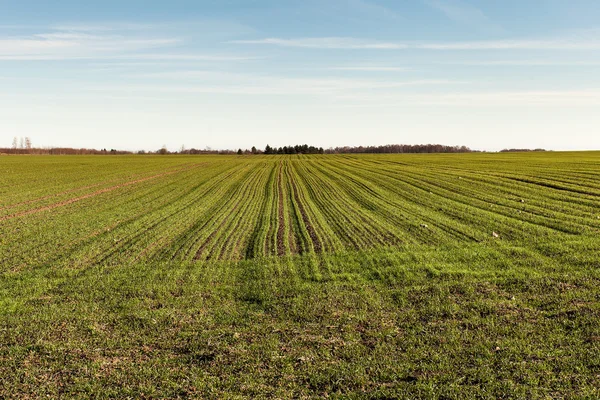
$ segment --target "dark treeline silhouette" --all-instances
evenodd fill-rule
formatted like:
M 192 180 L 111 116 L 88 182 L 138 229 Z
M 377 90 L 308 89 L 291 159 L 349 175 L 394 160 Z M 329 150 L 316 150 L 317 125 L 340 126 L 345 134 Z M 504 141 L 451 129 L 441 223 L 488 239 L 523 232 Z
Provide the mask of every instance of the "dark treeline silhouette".
M 268 145 L 265 147 L 264 154 L 323 154 L 325 150 L 321 147 L 309 146 L 306 144 L 303 145 L 285 146 L 277 148 L 276 147 L 272 147 Z
M 331 154 L 361 153 L 380 154 L 384 154 L 391 153 L 395 154 L 404 153 L 469 153 L 474 151 L 465 146 L 450 146 L 438 144 L 403 145 L 401 144 L 389 144 L 391 145 L 373 146 L 364 146 L 352 147 L 348 146 L 331 148 L 327 149 L 324 153 Z
M 324 149 L 321 147 L 310 146 L 305 144 L 292 146 L 274 147 L 267 145 L 263 152 L 257 151 L 254 146 L 251 151 L 239 149 L 237 155 L 250 154 L 265 154 L 269 155 L 276 154 L 355 154 L 362 153 L 377 154 L 392 153 L 396 154 L 403 153 L 469 153 L 475 151 L 465 146 L 449 146 L 437 144 L 405 145 L 396 144 L 377 146 L 360 146 L 356 147 L 348 146 Z
M 289 154 L 293 155 L 308 154 L 352 154 L 367 153 L 374 154 L 427 153 L 467 153 L 475 151 L 465 146 L 449 146 L 437 144 L 404 145 L 396 144 L 377 146 L 360 146 L 356 147 L 348 146 L 324 149 L 320 147 L 304 145 L 276 147 L 266 146 L 264 150 L 259 150 L 254 145 L 251 149 L 225 150 L 214 150 L 208 147 L 202 150 L 193 148 L 189 149 L 182 147 L 179 151 L 171 152 L 165 146 L 155 151 L 140 150 L 135 154 L 153 154 L 164 155 L 175 154 L 198 155 L 206 154 L 219 155 L 254 155 L 259 154 L 274 155 Z M 37 148 L 32 146 L 30 138 L 24 138 L 19 141 L 15 137 L 12 148 L 0 148 L 0 154 L 30 154 L 63 155 L 120 155 L 133 154 L 135 152 L 112 149 L 95 149 L 79 148 L 81 149 L 63 147 L 59 148 Z M 504 149 L 503 152 L 546 151 L 543 149 Z
M 168 152 L 166 154 L 187 154 L 192 155 L 211 154 L 215 155 L 218 154 L 222 154 L 227 155 L 236 154 L 236 151 L 232 150 L 219 150 L 205 149 L 203 150 L 197 149 L 191 148 L 193 149 L 186 149 L 175 152 L 174 153 Z M 161 154 L 165 154 L 165 153 L 161 151 L 162 149 L 160 150 L 155 153 Z M 139 152 L 139 154 L 144 154 L 141 152 Z
M 512 148 L 514 149 L 504 149 L 499 152 L 545 152 L 546 150 L 541 148 L 533 149 L 516 149 Z

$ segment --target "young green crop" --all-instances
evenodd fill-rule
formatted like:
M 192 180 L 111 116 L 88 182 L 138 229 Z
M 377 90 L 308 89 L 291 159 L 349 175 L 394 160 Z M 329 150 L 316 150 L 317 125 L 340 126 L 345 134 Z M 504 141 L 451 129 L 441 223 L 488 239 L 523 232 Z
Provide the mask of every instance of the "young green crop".
M 591 398 L 600 397 L 600 285 L 600 152 L 575 153 L 237 156 L 138 156 L 0 157 L 0 398 L 34 397 L 163 398 L 299 398 Z

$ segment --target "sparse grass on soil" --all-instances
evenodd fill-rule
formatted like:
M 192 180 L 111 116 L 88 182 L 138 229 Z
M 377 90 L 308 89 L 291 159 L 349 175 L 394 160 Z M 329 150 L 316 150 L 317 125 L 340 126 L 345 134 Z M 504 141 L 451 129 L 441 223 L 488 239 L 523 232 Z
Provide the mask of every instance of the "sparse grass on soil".
M 0 164 L 0 398 L 461 398 L 599 398 L 600 390 L 600 153 L 339 156 L 262 156 L 2 157 Z

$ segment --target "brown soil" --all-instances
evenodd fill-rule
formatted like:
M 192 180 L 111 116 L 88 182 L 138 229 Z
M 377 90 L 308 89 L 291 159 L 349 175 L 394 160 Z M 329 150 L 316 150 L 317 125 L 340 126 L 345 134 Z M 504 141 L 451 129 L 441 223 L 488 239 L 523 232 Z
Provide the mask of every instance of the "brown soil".
M 278 220 L 277 243 L 277 252 L 278 256 L 283 256 L 285 253 L 284 237 L 285 229 L 284 204 L 284 200 L 282 178 L 282 164 L 280 163 L 277 186 L 278 184 Z
M 38 208 L 0 217 L 0 222 L 16 218 L 51 210 L 78 202 L 90 198 L 122 188 L 166 176 L 174 174 L 194 167 L 198 165 L 194 165 L 183 169 L 163 173 L 123 183 L 80 196 Z
M 318 237 L 314 228 L 311 224 L 304 206 L 299 197 L 298 192 L 295 181 L 291 178 L 291 182 L 295 200 L 297 204 L 299 209 L 305 226 L 313 244 L 314 252 L 318 253 L 322 252 L 322 245 L 320 240 Z

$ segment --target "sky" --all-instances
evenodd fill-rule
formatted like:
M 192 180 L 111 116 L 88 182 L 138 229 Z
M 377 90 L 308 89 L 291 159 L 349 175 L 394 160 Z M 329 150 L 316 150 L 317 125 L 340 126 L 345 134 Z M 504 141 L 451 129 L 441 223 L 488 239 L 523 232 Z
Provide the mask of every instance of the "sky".
M 600 2 L 596 0 L 173 0 L 114 0 L 92 1 L 70 0 L 0 0 L 0 147 L 12 145 L 13 137 L 30 137 L 34 146 L 57 146 L 143 150 L 194 148 L 231 149 L 308 143 L 322 147 L 369 145 L 439 143 L 492 151 L 508 148 L 544 148 L 554 150 L 600 149 Z

